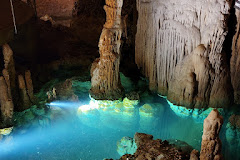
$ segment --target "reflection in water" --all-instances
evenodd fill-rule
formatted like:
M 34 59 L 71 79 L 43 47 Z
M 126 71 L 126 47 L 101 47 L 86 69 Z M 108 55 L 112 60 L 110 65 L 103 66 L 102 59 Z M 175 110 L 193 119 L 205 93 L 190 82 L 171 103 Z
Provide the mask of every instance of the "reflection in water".
M 190 117 L 182 118 L 176 115 L 170 108 L 166 102 L 149 104 L 150 106 L 145 106 L 145 109 L 152 109 L 155 114 L 145 114 L 149 111 L 141 109 L 142 105 L 135 106 L 135 108 L 124 108 L 120 105 L 104 108 L 93 107 L 89 104 L 71 103 L 66 102 L 62 103 L 58 102 L 51 105 L 51 109 L 61 108 L 65 114 L 59 119 L 47 127 L 37 127 L 29 129 L 18 129 L 16 131 L 0 144 L 0 159 L 16 160 L 24 160 L 28 159 L 35 160 L 63 160 L 67 159 L 72 160 L 78 159 L 87 160 L 99 160 L 105 158 L 119 158 L 120 156 L 117 152 L 117 142 L 125 136 L 133 137 L 136 132 L 143 132 L 148 134 L 152 134 L 155 138 L 159 138 L 163 140 L 168 139 L 177 139 L 186 142 L 194 148 L 200 150 L 202 131 L 202 123 L 198 123 Z

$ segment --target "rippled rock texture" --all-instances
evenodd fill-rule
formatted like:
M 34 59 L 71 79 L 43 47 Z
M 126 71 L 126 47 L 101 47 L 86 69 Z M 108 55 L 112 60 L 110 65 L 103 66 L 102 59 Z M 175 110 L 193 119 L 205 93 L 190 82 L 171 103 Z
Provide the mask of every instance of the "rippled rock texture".
M 233 98 L 229 70 L 227 63 L 226 56 L 223 50 L 223 43 L 227 34 L 227 20 L 229 15 L 229 11 L 231 7 L 231 1 L 225 0 L 212 1 L 210 0 L 179 0 L 137 0 L 138 19 L 136 39 L 136 51 L 135 60 L 138 66 L 149 80 L 150 89 L 156 90 L 162 95 L 169 96 L 168 99 L 178 105 L 200 108 L 208 106 L 213 107 L 220 107 L 229 106 L 232 102 Z
M 97 58 L 93 63 L 91 69 L 91 78 L 92 76 L 91 83 L 92 87 L 90 91 L 91 96 L 95 99 L 105 99 L 116 100 L 122 97 L 123 93 L 122 94 L 123 89 L 121 85 L 120 78 L 119 70 L 120 60 L 120 51 L 122 31 L 121 20 L 121 15 L 123 0 L 106 0 L 106 4 L 104 8 L 106 12 L 106 22 L 102 31 L 99 42 L 99 48 L 100 58 Z
M 222 145 L 219 135 L 221 128 L 223 124 L 223 118 L 216 109 L 212 111 L 204 121 L 204 125 L 203 132 L 201 148 L 200 156 L 200 160 L 219 160 L 223 159 L 221 151 Z
M 174 146 L 169 144 L 167 141 L 163 141 L 159 139 L 155 140 L 153 140 L 153 136 L 151 135 L 146 134 L 142 133 L 136 133 L 134 137 L 134 140 L 137 146 L 137 150 L 134 154 L 134 155 L 127 154 L 122 156 L 120 159 L 121 160 L 128 160 L 126 159 L 132 160 L 155 159 L 161 159 L 168 160 L 179 159 L 177 160 L 185 159 L 189 159 L 189 155 L 186 155 L 182 152 L 174 147 Z
M 240 71 L 240 10 L 238 9 L 236 9 L 235 14 L 237 19 L 236 30 L 235 36 L 234 36 L 232 44 L 232 49 L 231 66 L 231 77 L 232 83 L 234 90 L 234 101 L 236 104 L 240 104 L 240 85 L 239 81 Z

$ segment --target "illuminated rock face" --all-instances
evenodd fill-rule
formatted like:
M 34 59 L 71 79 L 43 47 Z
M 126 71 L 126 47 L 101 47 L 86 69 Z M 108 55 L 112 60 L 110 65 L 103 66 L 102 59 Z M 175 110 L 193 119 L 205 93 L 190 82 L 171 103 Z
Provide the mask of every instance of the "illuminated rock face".
M 240 85 L 239 81 L 240 71 L 240 10 L 238 9 L 236 9 L 235 14 L 236 14 L 237 22 L 236 31 L 235 35 L 233 39 L 232 48 L 231 66 L 231 77 L 232 83 L 234 90 L 234 99 L 235 103 L 240 104 Z
M 14 104 L 16 104 L 15 109 L 15 110 L 20 111 L 27 109 L 33 104 L 35 99 L 33 93 L 33 86 L 31 77 L 31 73 L 29 70 L 25 71 L 25 75 L 16 75 L 15 65 L 13 57 L 13 52 L 9 45 L 7 44 L 2 45 L 3 51 L 4 68 L 1 68 L 2 72 L 0 76 L 0 98 L 1 114 L 1 118 L 3 123 L 3 127 L 7 126 L 12 125 L 12 119 L 14 108 Z M 18 79 L 18 84 L 17 81 L 17 77 Z M 18 86 L 19 88 L 16 87 Z
M 106 4 L 104 8 L 106 12 L 106 22 L 102 31 L 99 42 L 99 46 L 100 58 L 96 59 L 93 63 L 91 69 L 91 88 L 90 92 L 91 96 L 95 99 L 107 99 L 114 100 L 118 99 L 122 97 L 122 88 L 120 80 L 119 68 L 120 62 L 120 50 L 122 30 L 121 23 L 121 11 L 123 3 L 123 0 L 106 0 Z
M 225 56 L 222 50 L 224 40 L 227 33 L 226 21 L 229 14 L 229 10 L 231 5 L 231 1 L 223 0 L 214 1 L 208 0 L 160 0 L 137 0 L 137 9 L 139 14 L 137 26 L 136 43 L 136 49 L 135 60 L 138 66 L 149 80 L 150 90 L 156 90 L 162 95 L 168 96 L 168 99 L 178 105 L 182 105 L 190 107 L 195 107 L 199 108 L 208 106 L 215 107 L 220 107 L 227 106 L 231 103 L 233 95 L 231 95 L 231 85 L 229 72 L 229 68 L 226 63 Z
M 201 148 L 200 156 L 200 160 L 218 160 L 222 159 L 221 148 L 221 141 L 219 137 L 219 133 L 221 129 L 223 122 L 223 118 L 219 113 L 217 110 L 213 110 L 204 121 L 204 125 L 203 132 Z
M 4 44 L 3 46 L 4 64 L 4 68 L 2 72 L 2 75 L 4 76 L 0 76 L 0 92 L 1 90 L 0 97 L 1 115 L 1 117 L 5 126 L 11 125 L 14 107 L 12 96 L 11 92 L 14 91 L 15 87 L 15 66 L 13 58 L 13 52 L 8 44 Z

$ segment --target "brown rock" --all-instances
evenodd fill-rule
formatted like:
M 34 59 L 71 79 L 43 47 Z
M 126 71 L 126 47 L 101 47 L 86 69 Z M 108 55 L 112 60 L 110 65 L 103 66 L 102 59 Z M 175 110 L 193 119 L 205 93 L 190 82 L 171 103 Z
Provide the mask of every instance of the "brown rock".
M 27 109 L 28 109 L 28 106 L 29 108 L 31 104 L 32 104 L 27 92 L 26 84 L 23 76 L 22 75 L 18 75 L 19 90 L 20 94 L 21 107 L 19 107 L 20 112 L 21 111 Z
M 121 157 L 122 160 L 128 159 L 143 160 L 150 160 L 154 159 L 159 160 L 168 160 L 179 159 L 177 160 L 185 159 L 189 159 L 189 155 L 186 155 L 184 154 L 173 146 L 168 143 L 167 141 L 163 141 L 159 139 L 155 140 L 153 140 L 153 136 L 151 135 L 146 134 L 142 133 L 136 133 L 134 137 L 135 141 L 137 145 L 137 151 L 133 154 L 135 155 L 130 155 L 128 154 Z
M 8 44 L 4 44 L 3 47 L 4 62 L 4 66 L 5 68 L 8 73 L 9 78 L 10 82 L 11 89 L 12 88 L 14 89 L 16 86 L 16 76 L 15 65 L 13 57 L 13 52 L 9 45 Z
M 31 74 L 30 70 L 26 70 L 28 71 L 25 71 L 25 79 L 26 83 L 27 93 L 29 97 L 31 102 L 34 102 L 35 100 L 33 89 L 32 78 L 31 79 Z
M 221 148 L 221 141 L 219 137 L 219 133 L 221 129 L 223 122 L 223 118 L 216 109 L 212 111 L 204 121 L 204 125 L 203 132 L 201 148 L 200 156 L 200 160 L 218 160 L 222 159 Z
M 240 10 L 236 9 L 235 12 L 237 19 L 236 32 L 234 38 L 233 36 L 232 46 L 232 50 L 231 65 L 231 78 L 232 84 L 234 91 L 234 101 L 236 104 L 240 104 L 240 84 L 239 80 L 240 72 Z
M 72 80 L 70 79 L 68 79 L 62 83 L 57 84 L 53 89 L 52 94 L 52 98 L 61 100 L 65 100 L 78 101 L 78 96 L 74 94 L 74 92 L 72 88 Z
M 119 72 L 120 58 L 120 50 L 122 30 L 121 23 L 121 12 L 123 1 L 121 0 L 107 0 L 104 8 L 106 12 L 107 17 L 106 22 L 102 31 L 99 42 L 99 46 L 100 58 L 96 59 L 92 65 L 91 72 L 92 79 L 91 80 L 91 88 L 90 92 L 91 96 L 95 99 L 106 99 L 115 100 L 121 98 L 123 95 L 122 91 L 123 89 L 121 85 Z
M 14 107 L 11 96 L 10 95 L 8 92 L 8 88 L 5 80 L 3 76 L 1 76 L 0 79 L 0 99 L 1 113 L 2 115 L 1 116 L 3 120 L 3 124 L 6 125 L 4 126 L 11 125 L 12 121 L 12 119 Z
M 194 149 L 194 151 L 193 149 L 190 155 L 190 160 L 199 160 L 199 151 L 198 151 Z

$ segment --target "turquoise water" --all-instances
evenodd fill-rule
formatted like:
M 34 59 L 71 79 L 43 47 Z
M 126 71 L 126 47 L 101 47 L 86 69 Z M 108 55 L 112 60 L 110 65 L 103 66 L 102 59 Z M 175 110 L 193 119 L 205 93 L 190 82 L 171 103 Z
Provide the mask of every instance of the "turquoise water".
M 191 119 L 185 119 L 179 118 L 171 111 L 166 102 L 162 111 L 156 114 L 156 117 L 141 117 L 138 113 L 138 108 L 135 109 L 135 113 L 132 115 L 127 115 L 110 111 L 95 110 L 85 114 L 77 115 L 77 110 L 75 107 L 63 108 L 67 113 L 61 119 L 51 124 L 51 126 L 44 128 L 29 128 L 26 130 L 21 130 L 10 136 L 7 141 L 1 144 L 0 159 L 17 160 L 15 159 L 22 160 L 68 160 L 100 160 L 104 158 L 120 158 L 120 156 L 117 152 L 117 143 L 122 137 L 126 136 L 133 137 L 136 132 L 142 132 L 154 135 L 154 138 L 169 139 L 177 139 L 185 141 L 199 149 L 202 130 L 202 124 L 198 123 L 196 127 L 192 127 L 196 123 Z
M 203 128 L 203 124 L 190 117 L 182 118 L 178 116 L 171 110 L 169 105 L 166 100 L 156 95 L 150 98 L 152 99 L 151 104 L 146 98 L 137 106 L 135 108 L 133 113 L 129 114 L 122 112 L 116 112 L 111 108 L 106 110 L 100 109 L 94 109 L 88 112 L 79 114 L 77 113 L 78 107 L 89 104 L 88 91 L 87 88 L 83 93 L 79 93 L 80 103 L 62 102 L 62 104 L 51 106 L 51 109 L 56 110 L 60 110 L 63 114 L 55 120 L 49 123 L 46 127 L 38 126 L 34 126 L 26 128 L 20 128 L 15 131 L 0 143 L 0 160 L 101 160 L 105 158 L 121 158 L 117 151 L 117 143 L 122 137 L 126 136 L 133 137 L 136 132 L 141 132 L 153 135 L 155 139 L 169 140 L 167 139 L 185 141 L 195 149 L 200 150 L 202 132 Z M 139 114 L 139 107 L 146 103 L 151 105 L 156 109 L 153 117 L 143 116 Z M 225 145 L 225 134 L 226 130 L 223 128 L 221 132 L 221 136 L 224 148 L 223 151 L 226 156 L 233 155 Z

